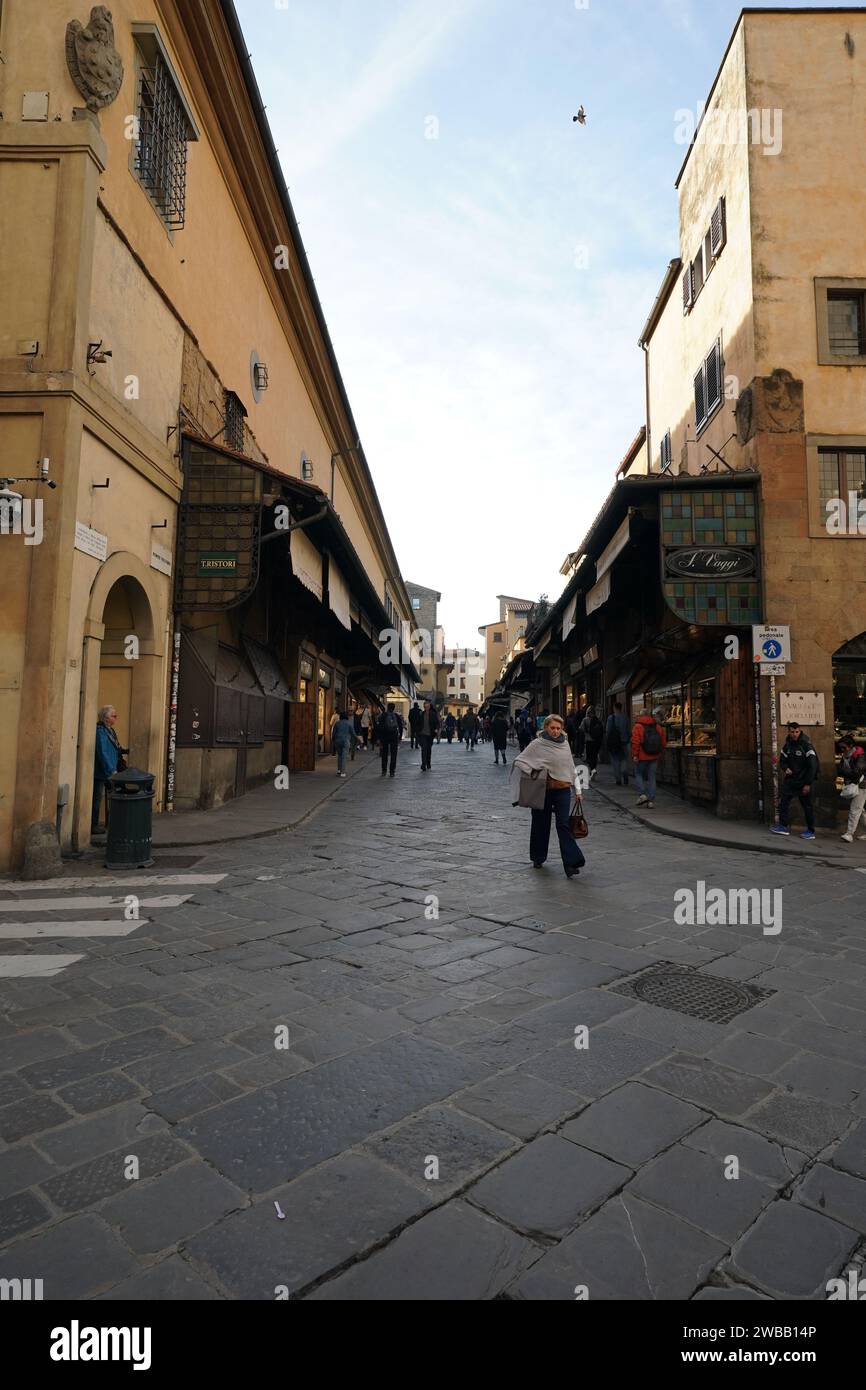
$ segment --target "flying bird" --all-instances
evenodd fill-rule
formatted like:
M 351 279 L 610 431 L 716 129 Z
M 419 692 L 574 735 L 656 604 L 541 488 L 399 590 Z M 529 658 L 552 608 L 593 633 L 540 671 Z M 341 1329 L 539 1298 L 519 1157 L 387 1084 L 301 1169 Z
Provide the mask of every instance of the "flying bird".
M 573 117 L 573 121 L 581 124 L 582 125 L 586 125 L 587 121 L 587 115 L 584 106 L 581 104 L 577 115 Z

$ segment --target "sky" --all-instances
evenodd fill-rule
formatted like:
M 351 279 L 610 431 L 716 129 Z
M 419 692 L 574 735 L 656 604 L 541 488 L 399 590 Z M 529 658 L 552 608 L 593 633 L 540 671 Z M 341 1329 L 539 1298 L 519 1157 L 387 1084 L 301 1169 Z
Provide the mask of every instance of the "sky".
M 682 113 L 705 102 L 741 8 L 737 0 L 235 0 L 355 419 L 404 579 L 442 591 L 439 615 L 449 645 L 480 646 L 478 627 L 498 619 L 497 593 L 528 598 L 560 594 L 562 560 L 579 546 L 614 481 L 616 468 L 644 421 L 644 364 L 637 342 L 670 260 L 679 254 L 675 179 L 685 155 Z M 571 119 L 585 105 L 586 127 Z

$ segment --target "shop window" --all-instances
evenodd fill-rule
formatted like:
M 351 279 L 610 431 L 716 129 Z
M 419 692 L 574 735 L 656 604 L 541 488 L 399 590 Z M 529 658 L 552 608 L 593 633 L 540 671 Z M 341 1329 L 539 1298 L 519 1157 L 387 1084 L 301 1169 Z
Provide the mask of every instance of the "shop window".
M 715 753 L 717 748 L 717 737 L 716 678 L 712 676 L 692 680 L 689 687 L 689 697 L 685 714 L 686 742 L 693 750 L 708 753 Z
M 325 731 L 326 697 L 326 693 L 325 689 L 320 687 L 318 692 L 317 711 L 317 732 L 320 738 L 324 737 Z
M 662 712 L 657 721 L 665 728 L 668 747 L 681 747 L 684 742 L 683 689 L 681 682 L 677 682 L 655 687 L 651 693 L 649 705 L 652 711 L 660 708 Z
M 815 282 L 817 326 L 819 364 L 849 366 L 866 365 L 866 279 L 839 279 L 817 278 Z
M 833 713 L 835 736 L 837 740 L 842 734 L 850 733 L 860 742 L 866 742 L 866 632 L 846 644 L 835 653 L 833 659 Z
M 299 701 L 303 703 L 307 702 L 309 698 L 309 688 L 308 681 L 302 677 L 299 682 Z

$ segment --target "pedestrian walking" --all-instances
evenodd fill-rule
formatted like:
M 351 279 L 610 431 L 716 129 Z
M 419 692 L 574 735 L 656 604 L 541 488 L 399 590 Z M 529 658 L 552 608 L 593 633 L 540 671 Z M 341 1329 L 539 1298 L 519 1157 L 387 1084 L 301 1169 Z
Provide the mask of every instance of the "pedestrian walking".
M 91 822 L 91 835 L 99 832 L 99 821 L 103 797 L 110 788 L 110 780 L 115 772 L 125 770 L 126 764 L 125 753 L 129 751 L 122 748 L 114 728 L 118 716 L 115 706 L 105 705 L 99 709 L 96 733 L 93 794 Z M 108 813 L 106 809 L 106 831 L 108 822 Z
M 391 777 L 395 777 L 398 747 L 403 735 L 404 727 L 402 718 L 396 711 L 395 703 L 390 702 L 376 724 L 375 734 L 381 749 L 381 774 L 383 778 L 389 770 Z
M 492 719 L 490 715 L 486 715 L 482 723 L 482 738 L 483 742 L 490 742 L 492 738 Z
M 337 775 L 342 778 L 346 778 L 346 756 L 350 749 L 354 751 L 356 740 L 353 722 L 348 718 L 347 712 L 340 712 L 333 727 L 333 743 L 337 758 Z
M 457 721 L 452 713 L 449 712 L 444 720 L 447 743 L 450 745 L 457 730 Z
M 419 736 L 421 752 L 421 768 L 422 772 L 431 770 L 432 745 L 440 724 L 439 716 L 430 700 L 424 700 Z
M 815 840 L 814 807 L 812 793 L 819 771 L 818 758 L 809 738 L 805 735 L 797 721 L 788 721 L 788 734 L 781 753 L 779 762 L 781 774 L 779 820 L 771 829 L 773 834 L 790 835 L 789 820 L 790 804 L 795 797 L 800 801 L 807 827 L 801 834 L 801 839 Z
M 502 711 L 497 711 L 491 722 L 491 734 L 496 764 L 498 765 L 501 753 L 503 767 L 507 765 L 506 753 L 509 728 L 507 719 Z
M 463 717 L 462 724 L 463 738 L 466 744 L 467 751 L 474 751 L 477 745 L 479 733 L 479 719 L 472 706 Z
M 595 777 L 597 772 L 598 757 L 604 736 L 604 727 L 594 707 L 588 706 L 580 726 L 584 741 L 584 756 L 589 769 L 589 778 L 591 782 Z
M 846 832 L 840 837 L 847 843 L 852 843 L 857 829 L 866 806 L 866 752 L 850 733 L 841 739 L 841 759 L 838 772 L 844 779 L 845 784 L 841 792 L 842 797 L 847 801 L 849 814 Z M 866 841 L 866 834 L 861 834 L 858 838 Z
M 637 805 L 653 810 L 656 791 L 656 774 L 657 764 L 666 747 L 666 735 L 664 729 L 649 710 L 643 709 L 632 730 L 631 741 L 631 750 L 635 779 L 639 794 Z
M 628 783 L 628 771 L 630 736 L 629 724 L 621 703 L 616 700 L 613 710 L 608 717 L 605 731 L 607 751 L 610 757 L 614 773 L 616 785 L 626 787 Z
M 528 709 L 520 710 L 517 720 L 517 736 L 519 751 L 522 752 L 529 744 L 535 736 L 535 731 L 533 721 Z
M 368 749 L 369 741 L 373 725 L 373 718 L 369 707 L 365 704 L 362 710 L 360 719 L 361 727 L 361 734 L 363 742 L 363 747 L 365 751 Z
M 547 716 L 540 733 L 514 761 L 512 776 L 512 796 L 519 785 L 519 776 L 537 773 L 547 780 L 543 807 L 531 811 L 530 857 L 534 868 L 540 869 L 548 859 L 551 821 L 555 820 L 563 866 L 567 877 L 574 878 L 585 864 L 585 858 L 570 828 L 571 806 L 575 788 L 575 768 L 570 748 L 564 732 L 564 722 L 558 714 Z
M 422 711 L 420 706 L 416 700 L 409 712 L 408 718 L 410 733 L 410 748 L 414 750 L 415 746 L 419 746 L 419 731 L 422 719 Z

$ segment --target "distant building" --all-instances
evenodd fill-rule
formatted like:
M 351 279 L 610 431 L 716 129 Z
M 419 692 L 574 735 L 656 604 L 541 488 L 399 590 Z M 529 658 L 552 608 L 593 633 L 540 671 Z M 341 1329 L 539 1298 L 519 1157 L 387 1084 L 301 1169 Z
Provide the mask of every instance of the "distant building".
M 484 656 L 477 650 L 464 648 L 446 649 L 446 665 L 448 665 L 447 686 L 447 707 L 457 714 L 460 707 L 478 706 L 483 702 L 485 691 Z

